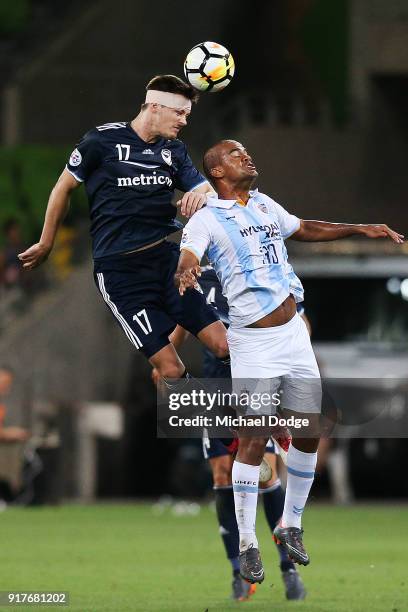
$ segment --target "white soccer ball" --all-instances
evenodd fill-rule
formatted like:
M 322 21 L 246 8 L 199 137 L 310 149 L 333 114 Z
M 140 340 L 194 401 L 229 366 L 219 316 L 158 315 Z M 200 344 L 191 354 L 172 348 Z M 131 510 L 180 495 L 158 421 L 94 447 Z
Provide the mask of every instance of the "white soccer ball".
M 199 44 L 192 48 L 187 55 L 184 64 L 184 72 L 187 80 L 196 90 L 213 92 L 220 91 L 226 87 L 230 82 L 234 74 L 235 68 L 234 60 L 230 52 L 223 46 L 217 43 L 208 41 Z
M 268 482 L 272 477 L 273 475 L 272 469 L 269 463 L 263 458 L 261 463 L 260 465 L 259 482 L 262 483 Z

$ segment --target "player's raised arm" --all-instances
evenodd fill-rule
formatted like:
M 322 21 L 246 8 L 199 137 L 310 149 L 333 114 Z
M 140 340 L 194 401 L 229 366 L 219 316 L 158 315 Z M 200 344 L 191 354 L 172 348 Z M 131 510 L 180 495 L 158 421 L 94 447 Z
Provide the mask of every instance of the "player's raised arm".
M 51 192 L 48 203 L 42 233 L 39 242 L 33 245 L 23 252 L 19 254 L 19 258 L 22 263 L 24 269 L 29 270 L 34 269 L 47 259 L 53 247 L 58 228 L 66 215 L 68 211 L 71 192 L 81 184 L 65 168 Z
M 332 223 L 323 221 L 309 220 L 301 220 L 299 229 L 289 237 L 298 241 L 314 242 L 331 241 L 349 237 L 356 235 L 361 235 L 370 238 L 388 238 L 398 244 L 404 243 L 404 236 L 391 229 L 386 224 L 354 224 Z

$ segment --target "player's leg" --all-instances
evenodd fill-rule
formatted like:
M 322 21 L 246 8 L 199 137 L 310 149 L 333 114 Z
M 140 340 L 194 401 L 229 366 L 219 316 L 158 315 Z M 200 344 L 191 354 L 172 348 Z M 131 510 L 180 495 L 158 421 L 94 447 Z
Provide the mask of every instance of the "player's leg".
M 219 532 L 222 538 L 227 556 L 231 564 L 232 572 L 232 599 L 239 601 L 243 601 L 252 595 L 255 590 L 255 585 L 251 585 L 241 578 L 239 570 L 239 534 L 235 514 L 234 497 L 232 487 L 231 473 L 233 458 L 225 444 L 219 439 L 205 436 L 203 440 L 203 450 L 204 456 L 209 462 L 212 474 L 217 517 L 219 525 Z
M 146 250 L 95 262 L 95 282 L 107 306 L 129 340 L 153 365 L 164 380 L 178 380 L 187 376 L 184 365 L 169 341 L 169 336 L 176 324 L 166 311 L 163 270 L 168 263 L 168 247 L 164 243 Z
M 297 316 L 294 340 L 296 351 L 294 355 L 294 363 L 290 375 L 284 377 L 282 388 L 285 407 L 290 408 L 285 410 L 285 416 L 305 419 L 307 425 L 299 429 L 294 429 L 292 442 L 287 455 L 287 482 L 284 508 L 281 523 L 274 531 L 276 539 L 285 546 L 292 559 L 299 564 L 306 565 L 310 562 L 309 557 L 303 545 L 303 532 L 301 524 L 302 514 L 306 505 L 313 482 L 316 468 L 320 426 L 321 388 L 319 371 L 305 324 L 301 318 Z
M 239 536 L 235 516 L 234 499 L 232 489 L 231 473 L 233 460 L 226 449 L 223 455 L 214 456 L 214 447 L 223 446 L 218 440 L 211 439 L 210 442 L 210 448 L 206 450 L 213 455 L 209 457 L 208 461 L 212 471 L 214 494 L 216 505 L 217 516 L 220 529 L 220 534 L 222 538 L 227 556 L 231 564 L 233 571 L 239 570 Z
M 163 271 L 168 263 L 168 247 L 163 244 L 142 252 L 95 262 L 95 282 L 105 302 L 123 331 L 134 347 L 142 353 L 151 363 L 163 386 L 159 388 L 158 405 L 158 432 L 165 437 L 174 437 L 174 429 L 170 426 L 167 400 L 170 393 L 187 392 L 192 385 L 191 378 L 173 346 L 168 340 L 177 323 L 170 317 L 165 304 L 165 285 L 166 279 L 163 275 Z
M 314 479 L 317 457 L 318 439 L 306 438 L 294 438 L 288 452 L 287 459 L 287 482 L 284 508 L 281 523 L 275 528 L 274 533 L 277 542 L 283 544 L 294 561 L 302 565 L 308 565 L 310 560 L 303 544 L 303 531 L 301 523 L 301 518 L 307 502 Z
M 224 325 L 221 321 L 215 321 L 206 326 L 197 333 L 197 337 L 214 355 L 220 359 L 228 359 L 229 353 L 226 332 L 227 331 Z
M 174 275 L 178 266 L 179 251 L 177 245 L 169 243 L 169 261 L 166 269 L 165 288 L 165 301 L 167 311 L 173 320 L 194 335 L 217 357 L 221 359 L 228 358 L 229 353 L 225 326 L 219 319 L 215 309 L 207 303 L 205 297 L 201 291 L 196 289 L 189 290 L 181 297 L 174 283 Z
M 218 438 L 209 438 L 205 436 L 203 440 L 203 450 L 204 456 L 208 461 L 212 472 L 213 486 L 219 530 L 232 571 L 232 600 L 242 601 L 248 598 L 252 593 L 254 587 L 241 578 L 239 571 L 239 534 L 235 516 L 234 497 L 232 488 L 231 473 L 233 458 L 225 445 Z
M 161 377 L 167 381 L 181 379 L 186 376 L 186 368 L 178 355 L 173 345 L 169 342 L 168 344 L 152 355 L 149 359 L 149 361 L 153 367 L 157 369 Z
M 223 541 L 227 556 L 231 564 L 233 574 L 232 581 L 232 598 L 239 601 L 247 599 L 255 591 L 256 585 L 251 585 L 242 579 L 239 572 L 239 534 L 235 514 L 234 498 L 232 486 L 231 473 L 233 461 L 233 453 L 238 449 L 238 440 L 234 438 L 209 438 L 207 430 L 203 439 L 203 456 L 208 460 L 212 473 L 217 516 L 219 525 L 219 531 Z M 205 379 L 230 380 L 231 374 L 229 365 L 216 358 L 214 354 L 207 348 L 203 348 L 203 375 Z
M 273 475 L 272 479 L 265 483 L 260 483 L 260 493 L 263 501 L 265 516 L 269 527 L 272 533 L 282 516 L 283 512 L 285 496 L 280 480 L 277 474 L 277 457 L 274 451 L 270 452 L 267 445 L 264 457 L 271 467 Z M 277 544 L 277 548 L 280 559 L 281 570 L 283 571 L 289 567 L 294 567 L 293 562 L 291 562 L 285 548 Z
M 318 438 L 301 437 L 297 434 L 293 439 L 287 455 L 287 482 L 285 506 L 282 518 L 282 524 L 286 526 L 301 527 L 301 520 L 303 511 L 307 501 L 314 478 L 317 460 L 317 451 L 319 440 Z M 308 415 L 307 417 L 311 427 L 313 427 L 313 422 L 316 418 L 315 424 L 316 430 L 319 425 L 317 415 Z M 285 411 L 286 416 L 298 418 L 299 414 L 292 411 Z
M 266 452 L 264 457 L 271 467 L 273 475 L 272 479 L 265 483 L 260 483 L 260 493 L 263 501 L 265 516 L 272 535 L 281 518 L 283 513 L 285 494 L 282 488 L 277 469 L 277 457 L 273 443 L 269 441 L 266 447 Z M 281 573 L 285 588 L 286 598 L 289 600 L 303 600 L 307 594 L 301 578 L 296 569 L 295 565 L 290 559 L 286 548 L 281 544 L 276 543 L 277 551 L 279 555 Z
M 240 429 L 238 453 L 234 462 L 232 475 L 237 522 L 240 534 L 240 557 L 241 575 L 252 582 L 261 582 L 264 578 L 262 563 L 259 552 L 255 528 L 260 466 L 269 435 L 265 432 L 251 430 L 247 427 Z M 271 397 L 278 391 L 280 382 L 279 375 L 275 381 L 259 378 L 259 374 L 262 370 L 265 349 L 264 330 L 259 335 L 258 330 L 248 329 L 228 329 L 228 339 L 231 352 L 231 366 L 233 382 L 232 390 L 236 397 L 250 397 L 256 393 L 259 397 L 261 388 Z M 243 402 L 237 408 L 238 415 L 244 418 L 257 417 L 263 413 L 248 406 Z M 265 410 L 268 414 L 272 408 L 270 404 Z M 260 345 L 258 339 L 264 341 Z
M 235 506 L 235 512 L 239 531 L 240 567 L 241 576 L 252 583 L 262 582 L 264 578 L 264 573 L 255 530 L 260 466 L 264 453 L 267 438 L 242 435 L 246 432 L 241 431 L 239 446 L 232 470 L 232 477 Z

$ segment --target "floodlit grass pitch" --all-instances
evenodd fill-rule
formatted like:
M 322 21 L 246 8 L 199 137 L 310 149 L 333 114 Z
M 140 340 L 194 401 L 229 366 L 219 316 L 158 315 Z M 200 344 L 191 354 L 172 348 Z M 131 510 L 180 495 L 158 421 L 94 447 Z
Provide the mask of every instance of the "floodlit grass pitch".
M 35 590 L 70 591 L 70 607 L 20 606 L 19 610 L 64 610 L 83 612 L 176 612 L 222 612 L 242 606 L 249 611 L 292 610 L 297 609 L 305 612 L 354 611 L 402 612 L 408 609 L 408 507 L 364 506 L 345 508 L 334 508 L 312 504 L 305 514 L 304 523 L 306 531 L 305 541 L 311 556 L 311 565 L 301 571 L 308 591 L 307 601 L 300 603 L 286 602 L 277 563 L 277 555 L 264 521 L 261 510 L 259 514 L 259 535 L 267 577 L 250 602 L 239 604 L 230 601 L 230 571 L 218 533 L 214 512 L 206 506 L 198 516 L 174 517 L 168 509 L 160 516 L 155 516 L 150 505 L 65 506 L 58 508 L 32 509 L 10 509 L 0 515 L 1 568 L 0 575 L 0 590 Z

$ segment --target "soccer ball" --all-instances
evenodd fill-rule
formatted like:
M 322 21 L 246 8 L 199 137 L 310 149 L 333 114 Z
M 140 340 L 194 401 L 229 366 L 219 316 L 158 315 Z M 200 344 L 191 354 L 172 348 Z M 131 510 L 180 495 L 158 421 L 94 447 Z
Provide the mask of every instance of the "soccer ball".
M 273 476 L 272 469 L 269 463 L 263 458 L 261 463 L 260 465 L 259 482 L 262 483 L 268 482 L 272 477 Z
M 194 46 L 188 53 L 184 63 L 184 71 L 186 78 L 193 87 L 200 91 L 208 91 L 213 92 L 220 91 L 226 87 L 230 82 L 234 74 L 235 68 L 235 64 L 231 53 L 223 46 L 217 43 L 207 41 Z

